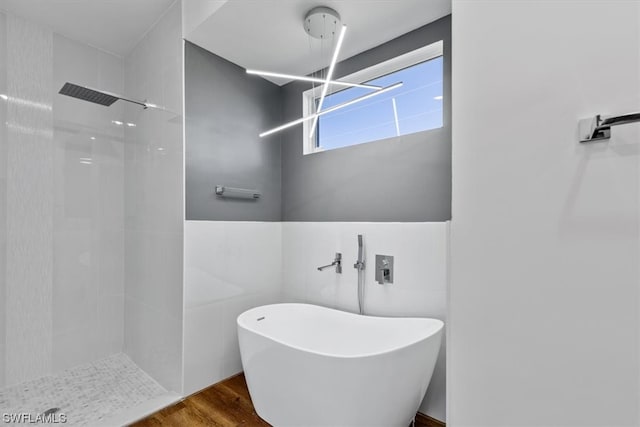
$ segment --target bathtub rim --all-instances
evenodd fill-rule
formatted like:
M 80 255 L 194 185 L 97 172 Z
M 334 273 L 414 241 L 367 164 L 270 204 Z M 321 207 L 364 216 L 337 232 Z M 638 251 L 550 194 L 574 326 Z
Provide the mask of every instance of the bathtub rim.
M 375 357 L 393 353 L 411 347 L 432 337 L 437 334 L 441 334 L 445 325 L 444 321 L 435 318 L 419 317 L 390 317 L 362 315 L 346 311 L 314 304 L 304 303 L 276 303 L 257 306 L 246 310 L 236 317 L 236 323 L 237 327 L 292 349 L 303 352 L 326 357 L 341 359 L 357 359 Z M 364 316 L 370 318 L 381 319 L 385 320 L 392 319 L 416 319 L 433 321 L 438 327 L 429 334 L 419 339 L 410 341 L 400 347 L 394 347 L 383 351 L 346 355 L 317 351 L 288 343 L 246 326 L 241 323 L 241 318 L 246 314 L 254 310 L 265 307 L 282 306 L 286 305 L 293 306 L 307 306 L 318 307 L 325 310 L 334 311 L 354 316 Z

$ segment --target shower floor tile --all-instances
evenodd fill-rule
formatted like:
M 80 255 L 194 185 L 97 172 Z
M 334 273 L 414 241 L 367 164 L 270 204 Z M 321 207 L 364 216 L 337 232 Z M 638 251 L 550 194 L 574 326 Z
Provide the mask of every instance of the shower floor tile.
M 66 426 L 90 426 L 109 418 L 113 415 L 167 394 L 166 390 L 141 369 L 125 354 L 120 353 L 94 362 L 69 369 L 54 375 L 44 377 L 0 390 L 0 426 L 11 425 L 25 425 L 8 423 L 6 414 L 30 414 L 34 417 L 52 408 L 60 408 L 57 414 L 59 422 L 62 413 L 66 418 Z

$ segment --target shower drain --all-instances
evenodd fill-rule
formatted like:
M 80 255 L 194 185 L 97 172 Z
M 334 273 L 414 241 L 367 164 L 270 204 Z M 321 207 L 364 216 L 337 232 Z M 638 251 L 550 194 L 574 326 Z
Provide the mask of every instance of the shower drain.
M 43 415 L 46 417 L 54 414 L 60 411 L 60 408 L 54 407 L 55 408 L 51 408 L 45 411 L 44 411 Z

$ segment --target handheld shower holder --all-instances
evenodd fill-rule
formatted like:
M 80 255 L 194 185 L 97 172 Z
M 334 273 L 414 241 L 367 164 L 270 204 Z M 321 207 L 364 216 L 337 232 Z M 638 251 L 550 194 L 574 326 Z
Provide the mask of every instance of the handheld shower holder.
M 611 136 L 611 127 L 613 126 L 638 122 L 640 121 L 640 113 L 631 113 L 617 116 L 605 116 L 599 114 L 589 118 L 579 120 L 579 133 L 580 143 L 609 140 Z

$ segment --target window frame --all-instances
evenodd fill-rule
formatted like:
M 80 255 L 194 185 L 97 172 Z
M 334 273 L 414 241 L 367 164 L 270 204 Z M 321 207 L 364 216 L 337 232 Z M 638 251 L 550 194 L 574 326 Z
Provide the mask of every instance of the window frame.
M 443 39 L 430 44 L 371 66 L 346 76 L 340 77 L 339 80 L 357 83 L 363 83 L 436 58 L 444 55 L 444 44 Z M 307 90 L 302 93 L 303 118 L 315 113 L 316 105 L 316 99 L 320 97 L 324 85 L 320 85 Z M 306 155 L 326 151 L 317 146 L 317 132 L 314 132 L 314 137 L 309 137 L 311 130 L 312 120 L 303 121 L 303 154 Z M 334 85 L 329 87 L 327 96 L 345 89 L 344 87 Z M 367 142 L 374 142 L 375 140 Z

